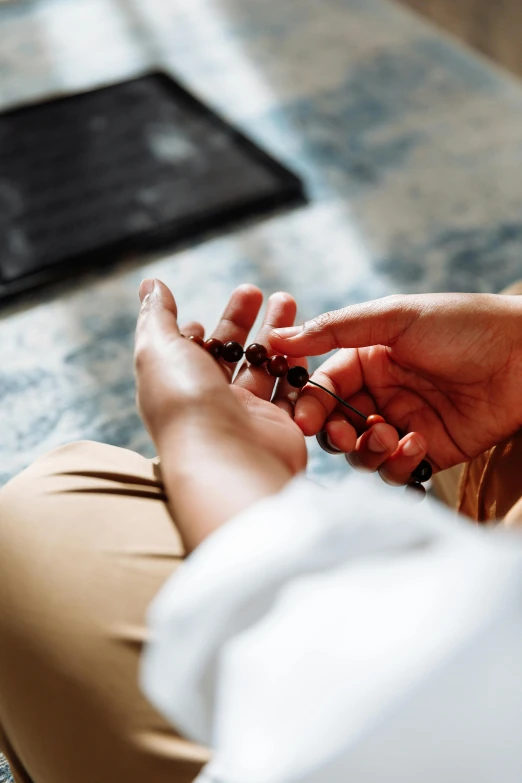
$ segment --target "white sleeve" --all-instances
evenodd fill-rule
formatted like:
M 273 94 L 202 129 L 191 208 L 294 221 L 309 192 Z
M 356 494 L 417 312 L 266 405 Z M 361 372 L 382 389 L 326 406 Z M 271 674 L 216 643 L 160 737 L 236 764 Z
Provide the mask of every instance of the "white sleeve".
M 515 536 L 473 528 L 431 501 L 416 506 L 355 476 L 336 490 L 326 490 L 299 476 L 280 493 L 250 508 L 209 537 L 166 584 L 149 609 L 152 637 L 142 664 L 142 686 L 149 699 L 184 734 L 214 749 L 214 759 L 198 780 L 216 783 L 371 783 L 382 780 L 404 783 L 468 783 L 518 783 L 522 778 L 522 744 L 518 727 L 522 713 L 522 540 Z

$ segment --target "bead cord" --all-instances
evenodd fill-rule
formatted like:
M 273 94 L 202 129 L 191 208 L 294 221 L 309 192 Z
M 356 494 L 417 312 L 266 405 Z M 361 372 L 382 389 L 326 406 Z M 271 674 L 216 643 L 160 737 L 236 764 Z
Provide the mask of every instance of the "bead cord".
M 317 387 L 321 389 L 334 398 L 340 403 L 365 420 L 365 423 L 367 420 L 367 416 L 357 409 L 349 404 L 333 392 L 329 390 L 323 386 L 312 380 L 308 380 L 308 383 Z
M 253 366 L 260 367 L 266 364 L 268 372 L 275 378 L 282 378 L 286 376 L 288 382 L 295 388 L 302 388 L 308 383 L 320 389 L 328 394 L 338 402 L 363 419 L 368 427 L 381 422 L 385 423 L 385 419 L 377 414 L 366 415 L 334 393 L 317 382 L 310 380 L 309 374 L 306 368 L 299 366 L 289 367 L 286 357 L 279 355 L 269 356 L 266 347 L 260 344 L 253 343 L 245 349 L 235 341 L 223 342 L 215 338 L 211 338 L 205 341 L 197 336 L 189 336 L 188 339 L 202 347 L 217 360 L 222 359 L 232 364 L 238 363 L 243 357 Z M 432 466 L 427 460 L 423 460 L 412 472 L 409 483 L 406 488 L 407 493 L 418 500 L 422 500 L 425 494 L 423 483 L 429 481 L 432 475 Z M 326 433 L 319 433 L 317 439 L 320 446 L 329 453 L 342 453 L 326 447 Z M 398 429 L 399 438 L 404 437 L 405 433 Z

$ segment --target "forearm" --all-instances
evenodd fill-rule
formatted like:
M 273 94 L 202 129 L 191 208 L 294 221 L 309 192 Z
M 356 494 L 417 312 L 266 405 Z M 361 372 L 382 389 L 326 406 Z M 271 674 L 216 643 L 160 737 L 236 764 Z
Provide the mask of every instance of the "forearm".
M 228 427 L 222 423 L 218 425 L 195 421 L 181 422 L 177 420 L 162 430 L 156 444 L 161 462 L 163 480 L 168 500 L 169 509 L 180 533 L 187 552 L 193 551 L 204 539 L 225 522 L 258 501 L 281 490 L 291 477 L 291 471 L 272 455 L 250 444 L 244 436 L 239 437 L 233 427 Z

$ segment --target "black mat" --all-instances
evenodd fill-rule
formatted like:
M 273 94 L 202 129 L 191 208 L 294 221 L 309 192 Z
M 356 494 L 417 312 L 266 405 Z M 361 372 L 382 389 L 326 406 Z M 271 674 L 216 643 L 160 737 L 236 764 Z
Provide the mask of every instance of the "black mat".
M 171 78 L 158 72 L 121 84 L 0 114 L 0 299 L 114 259 L 126 250 L 148 249 L 175 242 L 244 217 L 303 200 L 302 185 L 298 178 L 213 114 Z

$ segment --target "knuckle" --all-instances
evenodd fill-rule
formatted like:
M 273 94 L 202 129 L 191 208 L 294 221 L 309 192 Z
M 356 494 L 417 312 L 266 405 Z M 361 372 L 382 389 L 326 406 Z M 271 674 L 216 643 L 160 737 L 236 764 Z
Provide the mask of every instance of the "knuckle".
M 328 311 L 318 316 L 305 324 L 305 333 L 325 336 L 332 349 L 342 347 L 339 340 L 339 332 L 346 317 L 346 308 L 338 310 Z
M 329 329 L 331 325 L 334 320 L 334 311 L 328 311 L 316 317 L 307 323 L 305 328 L 309 331 L 314 332 L 321 332 Z
M 148 346 L 146 341 L 142 339 L 138 339 L 135 346 L 134 357 L 134 363 L 136 371 L 139 373 L 144 370 L 147 365 L 149 361 L 150 357 Z
M 385 302 L 389 304 L 402 304 L 404 301 L 404 295 L 400 294 L 391 294 L 384 297 L 383 298 L 383 302 Z

